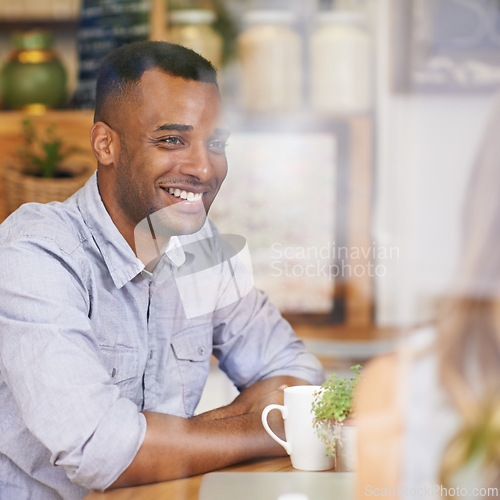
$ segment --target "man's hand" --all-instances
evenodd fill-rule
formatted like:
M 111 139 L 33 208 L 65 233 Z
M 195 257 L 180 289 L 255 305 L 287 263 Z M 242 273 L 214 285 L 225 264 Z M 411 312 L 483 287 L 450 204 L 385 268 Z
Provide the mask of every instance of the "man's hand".
M 241 393 L 240 397 L 249 405 L 248 412 L 257 412 L 262 413 L 263 409 L 270 404 L 278 404 L 283 405 L 284 390 L 286 387 L 298 385 L 309 385 L 308 383 L 300 379 L 292 377 L 275 377 L 263 380 L 258 382 Z
M 285 384 L 281 384 L 277 389 L 273 389 L 271 392 L 264 394 L 255 401 L 250 408 L 250 412 L 255 412 L 262 413 L 265 407 L 271 404 L 276 404 L 283 405 L 284 401 L 284 389 L 290 385 Z
M 195 419 L 206 420 L 214 420 L 216 419 L 256 412 L 261 412 L 268 404 L 283 404 L 283 391 L 285 387 L 296 385 L 310 385 L 306 381 L 294 377 L 282 376 L 277 377 L 273 377 L 259 381 L 243 391 L 231 404 L 196 416 Z
M 261 420 L 261 414 L 264 407 L 272 403 L 283 404 L 283 387 L 290 385 L 304 385 L 308 382 L 292 377 L 274 377 L 260 381 L 243 391 L 234 402 L 227 406 L 189 419 L 152 412 L 144 412 L 147 422 L 147 429 L 144 441 L 132 463 L 111 486 L 112 488 L 157 482 L 198 474 L 224 467 L 253 457 L 278 456 L 285 454 L 283 448 L 273 441 L 264 430 Z M 283 422 L 279 414 L 270 417 L 270 425 L 279 435 L 283 436 Z

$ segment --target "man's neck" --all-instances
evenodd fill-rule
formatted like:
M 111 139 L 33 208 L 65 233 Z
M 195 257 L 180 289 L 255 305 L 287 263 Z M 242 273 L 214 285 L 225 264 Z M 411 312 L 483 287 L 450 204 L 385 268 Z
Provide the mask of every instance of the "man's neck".
M 167 247 L 170 240 L 170 237 L 163 235 L 156 234 L 152 225 L 149 217 L 148 217 L 136 227 L 134 233 L 134 250 L 136 255 L 144 264 L 147 271 L 152 272 L 155 267 L 163 255 Z

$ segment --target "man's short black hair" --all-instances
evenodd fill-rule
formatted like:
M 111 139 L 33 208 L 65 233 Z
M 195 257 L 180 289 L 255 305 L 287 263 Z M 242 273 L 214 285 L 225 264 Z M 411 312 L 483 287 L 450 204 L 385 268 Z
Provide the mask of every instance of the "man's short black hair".
M 94 121 L 105 121 L 106 109 L 111 100 L 125 96 L 130 88 L 137 85 L 145 71 L 153 69 L 159 69 L 170 75 L 213 84 L 217 86 L 217 72 L 211 63 L 197 53 L 183 46 L 159 41 L 145 41 L 127 44 L 120 47 L 111 52 L 103 61 L 98 74 L 96 88 L 96 101 Z

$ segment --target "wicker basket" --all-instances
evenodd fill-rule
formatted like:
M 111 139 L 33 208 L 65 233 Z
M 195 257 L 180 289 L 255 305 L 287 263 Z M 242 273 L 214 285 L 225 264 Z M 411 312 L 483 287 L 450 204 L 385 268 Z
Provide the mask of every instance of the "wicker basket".
M 90 164 L 84 163 L 76 163 L 73 165 L 69 165 L 63 169 L 73 174 L 73 177 L 49 178 L 44 178 L 36 177 L 23 173 L 20 164 L 16 162 L 10 161 L 3 167 L 3 181 L 4 203 L 5 211 L 7 215 L 11 213 L 24 203 L 31 202 L 47 203 L 53 201 L 63 201 L 76 192 L 79 188 L 83 186 L 93 172 L 93 168 Z

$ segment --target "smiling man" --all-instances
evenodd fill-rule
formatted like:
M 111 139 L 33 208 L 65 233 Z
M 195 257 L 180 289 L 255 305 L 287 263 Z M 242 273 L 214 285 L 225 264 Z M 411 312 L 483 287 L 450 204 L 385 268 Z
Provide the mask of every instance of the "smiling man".
M 0 226 L 0 498 L 5 499 L 77 499 L 92 490 L 154 482 L 205 472 L 252 457 L 282 454 L 282 448 L 269 438 L 259 419 L 264 405 L 282 400 L 282 386 L 322 382 L 322 369 L 263 293 L 249 286 L 233 300 L 218 301 L 216 306 L 188 315 L 176 277 L 185 277 L 185 269 L 198 269 L 199 250 L 221 253 L 216 230 L 206 216 L 227 173 L 225 146 L 229 134 L 223 121 L 215 70 L 205 59 L 186 48 L 160 42 L 143 42 L 122 47 L 105 58 L 98 79 L 95 118 L 90 137 L 99 168 L 85 186 L 64 203 L 24 205 Z M 212 353 L 241 393 L 230 405 L 193 417 L 207 377 Z M 201 288 L 216 293 L 226 292 L 221 264 Z
M 189 234 L 201 229 L 208 211 L 227 173 L 225 147 L 229 134 L 221 122 L 221 104 L 214 74 L 208 68 L 200 68 L 198 79 L 189 79 L 183 75 L 183 67 L 178 68 L 181 77 L 157 67 L 153 67 L 142 74 L 139 85 L 128 85 L 122 91 L 120 84 L 112 84 L 104 67 L 98 89 L 105 87 L 97 102 L 95 117 L 96 122 L 91 133 L 91 139 L 100 165 L 105 166 L 99 176 L 99 188 L 107 210 L 120 231 L 133 249 L 133 228 L 145 217 L 166 207 L 172 207 L 171 216 L 166 224 L 173 234 Z M 115 103 L 118 98 L 125 103 L 118 107 Z M 189 59 L 180 61 L 187 65 Z

